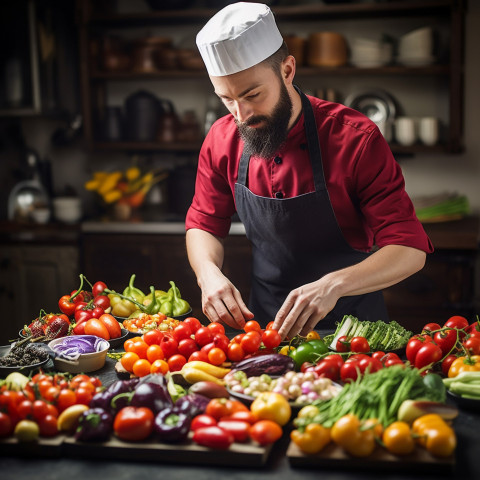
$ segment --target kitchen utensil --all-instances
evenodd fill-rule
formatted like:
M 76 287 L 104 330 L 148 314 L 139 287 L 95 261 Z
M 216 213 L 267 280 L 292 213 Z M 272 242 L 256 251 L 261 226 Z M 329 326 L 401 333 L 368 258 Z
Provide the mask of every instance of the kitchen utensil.
M 124 119 L 122 109 L 121 107 L 115 107 L 111 106 L 106 108 L 103 117 L 101 121 L 101 125 L 102 139 L 108 141 L 119 141 L 123 139 L 124 135 Z
M 162 50 L 167 49 L 171 47 L 171 39 L 166 37 L 149 37 L 137 40 L 134 44 L 133 53 L 133 58 L 132 71 L 140 73 L 157 73 L 160 69 L 158 59 Z
M 318 32 L 310 35 L 308 39 L 307 54 L 307 62 L 309 66 L 326 67 L 338 67 L 346 64 L 347 60 L 347 43 L 344 36 L 336 32 Z
M 162 110 L 159 100 L 155 95 L 145 90 L 139 90 L 128 97 L 125 102 L 125 107 L 127 123 L 126 131 L 129 138 L 134 141 L 155 141 L 157 134 L 159 121 Z
M 396 140 L 400 145 L 407 146 L 413 145 L 417 141 L 417 136 L 415 122 L 414 118 L 410 117 L 398 117 L 395 122 L 395 136 Z
M 53 199 L 53 203 L 54 215 L 57 220 L 64 223 L 71 224 L 78 222 L 82 216 L 82 210 L 81 199 L 77 197 L 58 197 Z
M 423 117 L 419 119 L 418 126 L 418 134 L 419 138 L 423 144 L 430 146 L 434 145 L 438 142 L 439 132 L 439 123 L 438 118 L 434 117 Z
M 12 190 L 9 195 L 8 204 L 8 220 L 29 221 L 34 210 L 38 208 L 44 208 L 48 207 L 49 199 L 45 189 L 38 180 L 34 179 L 32 180 L 25 180 L 18 183 Z
M 288 48 L 290 54 L 295 57 L 296 62 L 297 66 L 302 66 L 305 62 L 305 57 L 306 45 L 307 43 L 305 39 L 296 35 L 285 35 L 284 40 Z
M 385 124 L 394 120 L 396 112 L 395 102 L 392 96 L 383 90 L 377 90 L 373 91 L 367 91 L 358 93 L 354 93 L 348 96 L 345 101 L 345 105 L 358 111 L 364 114 L 378 125 Z

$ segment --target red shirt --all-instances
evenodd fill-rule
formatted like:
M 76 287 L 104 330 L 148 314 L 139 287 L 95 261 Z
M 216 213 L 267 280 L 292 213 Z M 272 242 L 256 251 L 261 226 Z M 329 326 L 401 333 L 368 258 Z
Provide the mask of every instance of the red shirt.
M 416 217 L 412 203 L 405 190 L 403 175 L 387 143 L 374 123 L 358 112 L 341 105 L 310 97 L 317 125 L 325 177 L 330 198 L 338 223 L 347 241 L 353 248 L 369 252 L 374 244 L 380 247 L 391 244 L 414 247 L 429 253 L 433 251 L 433 247 L 420 222 Z M 244 144 L 239 138 L 232 114 L 218 120 L 211 128 L 203 144 L 199 158 L 195 194 L 186 218 L 186 229 L 198 228 L 223 238 L 227 236 L 231 222 L 231 217 L 235 212 L 234 188 L 237 178 L 238 167 Z M 288 135 L 287 141 L 274 158 L 267 160 L 255 157 L 251 157 L 248 175 L 248 188 L 257 196 L 289 198 L 313 191 L 313 176 L 309 158 L 302 114 Z M 322 222 L 321 218 L 311 220 Z

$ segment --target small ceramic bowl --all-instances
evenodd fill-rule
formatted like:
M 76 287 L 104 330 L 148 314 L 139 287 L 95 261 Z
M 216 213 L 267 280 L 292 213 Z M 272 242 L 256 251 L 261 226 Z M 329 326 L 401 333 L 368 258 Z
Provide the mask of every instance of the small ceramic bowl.
M 86 373 L 95 371 L 100 369 L 105 365 L 107 353 L 110 346 L 108 341 L 102 339 L 99 351 L 93 353 L 81 354 L 77 360 L 73 361 L 56 356 L 54 360 L 55 369 L 60 372 L 79 373 Z M 56 345 L 62 342 L 65 338 L 58 338 L 48 343 L 48 346 L 53 350 Z

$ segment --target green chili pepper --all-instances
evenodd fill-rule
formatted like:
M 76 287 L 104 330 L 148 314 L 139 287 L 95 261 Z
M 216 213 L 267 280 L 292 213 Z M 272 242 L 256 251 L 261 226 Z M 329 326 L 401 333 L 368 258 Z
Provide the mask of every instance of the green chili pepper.
M 145 295 L 141 290 L 134 286 L 134 283 L 136 276 L 135 274 L 132 274 L 128 285 L 123 292 L 123 295 L 129 299 L 135 300 L 137 302 L 142 303 L 145 297 Z
M 157 298 L 155 294 L 155 290 L 154 286 L 150 286 L 150 291 L 152 296 L 152 300 L 151 301 L 146 307 L 144 311 L 148 314 L 156 314 L 159 312 L 161 305 Z
M 170 281 L 171 288 L 168 291 L 172 293 L 172 297 L 173 315 L 174 317 L 182 315 L 186 313 L 190 310 L 190 306 L 187 301 L 183 300 L 181 297 L 180 292 L 178 288 L 173 281 Z
M 173 315 L 173 306 L 171 301 L 167 298 L 161 303 L 160 308 L 160 312 L 170 317 Z

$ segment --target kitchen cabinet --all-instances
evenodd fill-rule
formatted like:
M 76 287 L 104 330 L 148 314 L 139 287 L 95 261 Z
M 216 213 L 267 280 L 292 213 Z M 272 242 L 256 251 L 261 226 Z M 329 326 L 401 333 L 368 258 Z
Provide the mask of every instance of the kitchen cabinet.
M 19 330 L 39 315 L 41 309 L 48 313 L 53 312 L 58 312 L 58 299 L 63 295 L 73 290 L 78 286 L 79 278 L 79 259 L 78 247 L 71 245 L 43 245 L 17 244 L 15 245 L 2 245 L 0 256 L 0 310 L 2 314 L 0 333 L 0 344 L 5 345 L 11 340 L 17 338 Z
M 136 274 L 135 285 L 147 293 L 151 284 L 157 289 L 168 290 L 170 281 L 174 281 L 181 291 L 182 297 L 190 303 L 194 315 L 202 317 L 201 300 L 201 291 L 197 284 L 195 276 L 188 262 L 185 244 L 185 235 L 176 234 L 94 233 L 83 233 L 82 238 L 82 271 L 90 281 L 102 280 L 106 282 L 109 288 L 121 292 L 126 287 L 132 273 Z M 223 270 L 241 292 L 243 297 L 247 301 L 250 288 L 250 245 L 244 236 L 230 236 L 225 241 L 225 257 Z
M 392 143 L 391 147 L 395 154 L 444 151 L 454 153 L 462 151 L 463 115 L 463 48 L 465 3 L 461 0 L 411 0 L 383 2 L 350 2 L 333 4 L 285 2 L 272 7 L 282 32 L 294 28 L 301 32 L 307 24 L 319 30 L 333 28 L 346 31 L 361 22 L 376 22 L 365 26 L 381 33 L 397 20 L 412 29 L 420 25 L 432 23 L 444 33 L 443 54 L 437 63 L 426 66 L 404 66 L 394 64 L 380 67 L 360 68 L 348 65 L 336 68 L 299 67 L 297 74 L 298 84 L 314 85 L 326 81 L 334 85 L 346 79 L 349 85 L 363 84 L 368 79 L 378 85 L 400 84 L 415 105 L 415 97 L 431 96 L 430 111 L 421 112 L 423 116 L 443 116 L 442 121 L 445 127 L 440 144 L 433 146 L 420 145 L 404 146 Z M 161 151 L 170 153 L 191 154 L 198 152 L 201 141 L 159 142 L 103 141 L 98 123 L 103 118 L 112 96 L 112 90 L 118 91 L 119 85 L 168 85 L 162 92 L 168 97 L 168 89 L 182 89 L 182 94 L 196 96 L 202 95 L 202 87 L 208 92 L 208 78 L 205 70 L 197 65 L 195 69 L 166 68 L 140 73 L 128 69 L 104 70 L 99 63 L 101 50 L 99 41 L 106 38 L 138 38 L 141 31 L 156 32 L 160 35 L 185 29 L 196 32 L 216 11 L 208 8 L 194 6 L 180 10 L 168 10 L 118 12 L 104 8 L 109 2 L 80 1 L 78 1 L 81 66 L 81 79 L 86 139 L 90 149 L 104 151 L 135 152 Z

